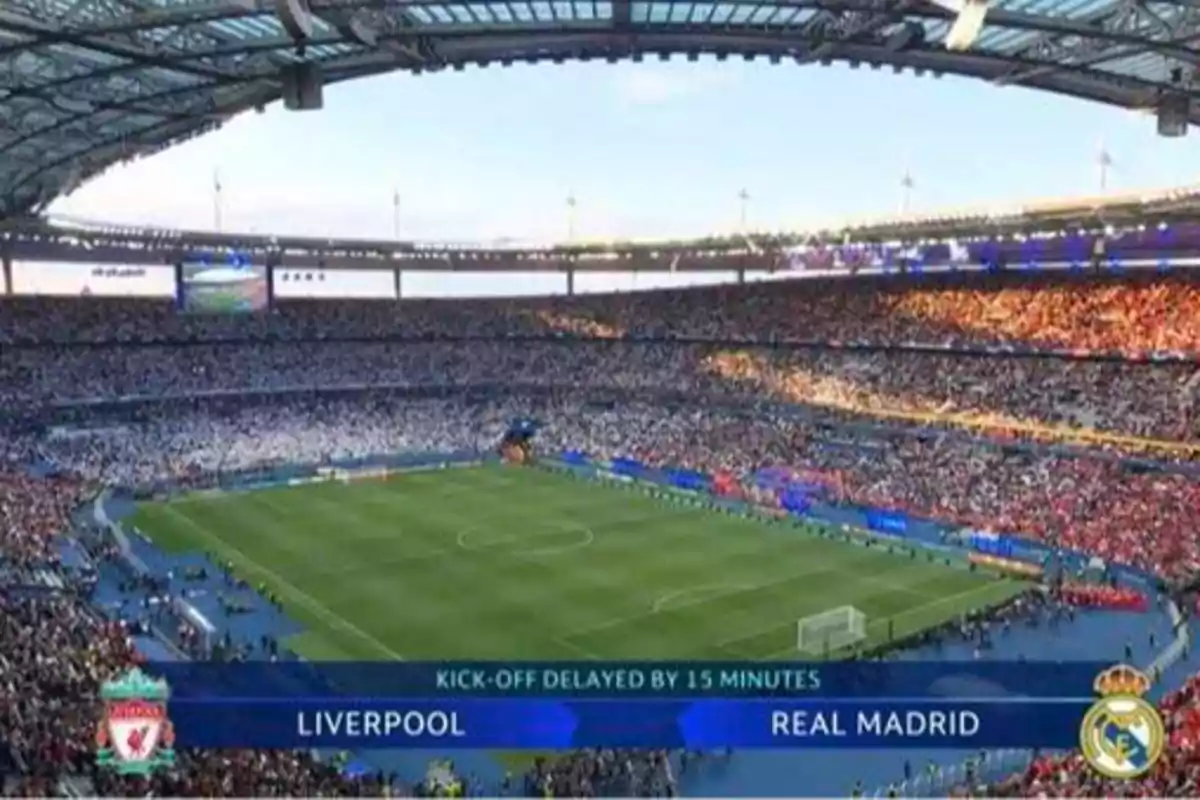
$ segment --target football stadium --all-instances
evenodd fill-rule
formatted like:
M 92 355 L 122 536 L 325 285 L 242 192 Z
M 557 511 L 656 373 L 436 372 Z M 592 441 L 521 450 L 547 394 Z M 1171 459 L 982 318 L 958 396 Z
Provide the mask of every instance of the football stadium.
M 265 583 L 309 625 L 298 651 L 314 660 L 437 659 L 791 659 L 806 647 L 817 657 L 842 644 L 834 631 L 799 642 L 799 621 L 845 605 L 865 614 L 862 643 L 907 636 L 1020 593 L 1016 581 L 988 581 L 961 570 L 838 541 L 818 528 L 795 535 L 794 526 L 772 531 L 765 521 L 719 513 L 611 487 L 589 485 L 565 475 L 518 473 L 489 466 L 413 473 L 409 477 L 355 484 L 325 484 L 144 506 L 134 522 L 161 544 L 180 551 L 209 551 L 228 558 L 237 573 Z M 353 530 L 350 537 L 327 538 L 330 530 Z M 536 630 L 523 624 L 531 613 L 539 615 Z M 684 555 L 672 552 L 672 540 L 687 546 Z M 461 594 L 462 585 L 477 587 L 479 593 Z M 257 531 L 252 541 L 242 541 L 245 530 Z
M 450 243 L 402 236 L 398 191 L 391 239 L 225 230 L 222 179 L 213 174 L 212 226 L 114 223 L 57 212 L 79 189 L 198 137 L 225 136 L 242 112 L 321 111 L 327 87 L 400 71 L 415 82 L 475 67 L 667 60 L 891 67 L 898 83 L 926 74 L 1039 91 L 1151 116 L 1159 138 L 1180 138 L 1200 116 L 1194 72 L 1200 21 L 1189 4 L 1157 2 L 482 2 L 131 2 L 10 0 L 0 12 L 0 565 L 0 784 L 6 797 L 666 797 L 1195 796 L 1200 793 L 1200 660 L 1191 644 L 1200 596 L 1200 189 L 1108 192 L 1109 152 L 1099 158 L 1101 192 L 972 211 L 912 212 L 906 171 L 903 213 L 843 224 L 751 232 L 743 188 L 737 233 L 675 238 L 578 241 L 571 190 L 569 235 L 555 243 Z M 414 296 L 414 279 L 553 287 L 495 297 Z M 641 87 L 644 114 L 661 119 L 668 86 Z

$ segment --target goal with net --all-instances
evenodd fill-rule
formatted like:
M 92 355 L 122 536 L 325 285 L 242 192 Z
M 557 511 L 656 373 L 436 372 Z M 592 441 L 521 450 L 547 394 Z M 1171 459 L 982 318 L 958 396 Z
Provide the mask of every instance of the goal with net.
M 866 638 L 867 619 L 865 614 L 853 606 L 843 606 L 802 618 L 797 622 L 797 649 L 803 653 L 813 655 L 824 655 L 853 646 Z

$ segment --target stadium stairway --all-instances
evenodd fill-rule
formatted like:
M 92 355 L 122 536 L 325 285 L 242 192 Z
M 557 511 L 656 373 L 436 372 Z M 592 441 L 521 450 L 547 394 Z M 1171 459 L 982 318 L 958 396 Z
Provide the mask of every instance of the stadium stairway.
M 794 796 L 797 776 L 803 774 L 806 791 L 813 795 L 846 796 L 859 782 L 869 794 L 903 782 L 906 774 L 945 777 L 969 755 L 960 751 L 739 751 L 731 757 L 704 757 L 677 764 L 677 773 L 684 795 L 706 797 L 729 796 Z M 1034 626 L 1015 622 L 1010 628 L 993 630 L 993 647 L 977 652 L 974 642 L 952 641 L 908 651 L 898 657 L 907 660 L 1027 659 L 1032 660 L 1123 660 L 1127 647 L 1133 651 L 1135 663 L 1147 665 L 1172 637 L 1171 622 L 1160 608 L 1146 613 L 1082 610 L 1071 619 L 1052 623 L 1044 619 Z M 137 556 L 157 575 L 171 575 L 172 594 L 184 593 L 190 603 L 214 625 L 223 637 L 227 633 L 252 658 L 267 657 L 260 644 L 265 636 L 281 641 L 303 628 L 248 587 L 236 588 L 220 566 L 201 553 L 166 554 L 136 533 L 129 538 Z M 439 752 L 376 751 L 357 753 L 347 766 L 354 771 L 369 768 L 395 772 L 408 782 L 421 781 L 430 762 L 446 756 Z M 110 565 L 102 565 L 94 597 L 100 606 L 128 619 L 147 618 L 143 597 L 122 589 L 119 571 Z M 475 776 L 471 783 L 494 793 L 503 775 L 503 767 L 487 753 L 454 753 L 458 774 Z M 1187 675 L 1200 669 L 1200 656 L 1192 654 L 1166 672 L 1161 687 L 1178 686 Z M 141 637 L 137 645 L 149 659 L 177 657 L 158 640 Z M 1011 754 L 992 763 L 991 768 L 1008 773 L 1023 766 L 1023 754 Z M 919 780 L 906 784 L 906 793 L 939 794 L 935 784 Z M 223 595 L 244 603 L 245 612 L 227 614 L 219 599 Z M 204 578 L 184 578 L 189 569 L 204 569 Z M 118 509 L 108 509 L 114 519 Z
M 134 648 L 150 662 L 173 662 L 182 660 L 181 654 L 154 636 L 141 635 L 133 637 Z
M 61 565 L 68 570 L 82 570 L 91 567 L 91 560 L 82 544 L 74 539 L 62 539 L 59 543 L 58 553 Z

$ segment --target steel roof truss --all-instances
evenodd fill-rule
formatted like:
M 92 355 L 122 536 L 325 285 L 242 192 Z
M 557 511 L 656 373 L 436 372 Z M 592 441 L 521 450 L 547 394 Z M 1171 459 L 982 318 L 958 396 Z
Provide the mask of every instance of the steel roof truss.
M 1158 3 L 1158 10 L 1138 0 L 1123 0 L 1118 4 L 1101 9 L 1078 20 L 1092 30 L 1069 35 L 1044 34 L 1023 51 L 1037 60 L 1056 64 L 1092 67 L 1143 53 L 1155 53 L 1161 56 L 1162 71 L 1167 74 L 1174 65 L 1185 69 L 1190 77 L 1194 57 L 1188 58 L 1190 46 L 1199 39 L 1197 8 L 1191 5 Z M 1025 82 L 1030 78 L 1053 71 L 1059 67 L 1049 66 L 1014 70 L 997 82 L 1004 84 Z M 1154 33 L 1162 34 L 1162 39 L 1150 38 Z
M 1191 82 L 1200 19 L 1194 4 L 1164 0 L 1119 0 L 1096 9 L 1094 0 L 993 0 L 983 32 L 970 52 L 948 54 L 940 44 L 953 13 L 920 0 L 635 0 L 407 0 L 314 0 L 320 17 L 305 45 L 308 58 L 320 63 L 328 83 L 396 68 L 416 70 L 498 61 L 632 56 L 642 53 L 737 54 L 795 58 L 802 63 L 836 58 L 1012 82 L 1132 107 L 1168 88 L 1196 94 Z M 0 5 L 0 152 L 10 156 L 0 163 L 0 215 L 35 207 L 107 164 L 218 125 L 231 114 L 279 95 L 279 67 L 296 62 L 296 42 L 286 35 L 269 0 L 190 0 L 161 7 L 162 0 L 9 0 Z M 894 35 L 904 25 L 923 27 L 925 38 L 897 45 Z

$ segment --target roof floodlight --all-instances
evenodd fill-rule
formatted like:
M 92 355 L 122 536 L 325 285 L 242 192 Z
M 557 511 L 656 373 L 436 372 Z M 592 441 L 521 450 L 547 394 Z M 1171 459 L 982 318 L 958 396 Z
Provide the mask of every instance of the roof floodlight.
M 957 15 L 944 41 L 945 46 L 949 51 L 960 52 L 969 49 L 975 42 L 983 27 L 988 9 L 988 0 L 930 0 L 933 4 Z

